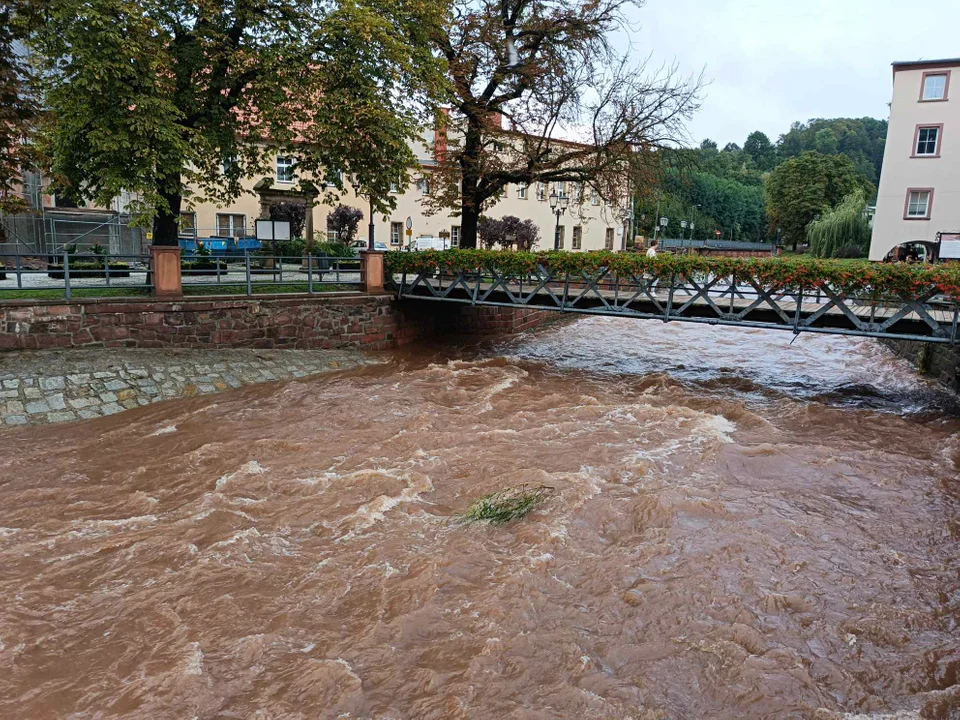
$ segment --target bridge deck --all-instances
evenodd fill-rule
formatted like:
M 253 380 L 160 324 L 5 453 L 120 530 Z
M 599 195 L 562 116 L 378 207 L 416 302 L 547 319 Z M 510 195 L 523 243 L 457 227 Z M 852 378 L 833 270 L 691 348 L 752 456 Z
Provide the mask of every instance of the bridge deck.
M 719 278 L 703 283 L 690 282 L 674 285 L 653 280 L 625 283 L 618 280 L 593 281 L 589 278 L 558 278 L 536 276 L 523 280 L 473 272 L 429 277 L 424 273 L 414 278 L 408 275 L 390 278 L 392 287 L 402 299 L 435 301 L 660 320 L 790 330 L 796 333 L 808 332 L 907 339 L 939 343 L 956 343 L 958 339 L 958 305 L 926 297 L 916 301 L 889 300 L 875 302 L 839 295 L 828 288 L 807 294 L 781 293 L 752 285 L 732 284 Z

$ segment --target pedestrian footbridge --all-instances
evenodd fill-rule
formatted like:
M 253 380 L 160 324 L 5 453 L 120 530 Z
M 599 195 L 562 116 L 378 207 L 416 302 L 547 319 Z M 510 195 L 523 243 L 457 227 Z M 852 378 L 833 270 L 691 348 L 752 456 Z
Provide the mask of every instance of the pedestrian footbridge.
M 619 272 L 611 268 L 581 269 L 557 269 L 539 263 L 533 271 L 507 271 L 494 268 L 450 269 L 433 260 L 419 265 L 409 257 L 386 273 L 386 287 L 402 301 L 457 303 L 641 319 L 782 330 L 813 333 L 913 340 L 931 343 L 957 344 L 959 303 L 936 285 L 921 287 L 907 297 L 869 290 L 853 292 L 841 290 L 827 279 L 807 287 L 785 287 L 783 283 L 769 283 L 718 273 Z

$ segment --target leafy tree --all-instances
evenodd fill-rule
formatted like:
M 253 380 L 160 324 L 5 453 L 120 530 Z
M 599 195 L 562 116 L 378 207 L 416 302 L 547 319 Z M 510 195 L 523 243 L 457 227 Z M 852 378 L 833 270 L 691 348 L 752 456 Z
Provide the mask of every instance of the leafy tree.
M 27 208 L 27 203 L 20 195 L 21 170 L 29 163 L 29 140 L 34 128 L 38 110 L 30 85 L 31 76 L 22 54 L 23 49 L 17 37 L 13 3 L 0 3 L 0 211 L 17 212 Z
M 494 219 L 482 216 L 478 223 L 478 231 L 480 240 L 486 249 L 491 249 L 498 244 L 502 248 L 514 248 L 519 251 L 530 251 L 536 247 L 540 239 L 538 226 L 532 220 L 521 220 L 515 216 L 505 216 L 500 219 Z
M 794 123 L 789 132 L 781 136 L 778 150 L 781 161 L 798 156 L 804 152 L 813 150 L 825 154 L 843 154 L 850 158 L 862 175 L 873 184 L 877 184 L 880 176 L 888 126 L 887 121 L 870 118 L 838 118 L 834 119 L 815 119 L 805 123 Z
M 360 221 L 363 219 L 364 215 L 362 211 L 356 208 L 342 205 L 339 205 L 328 217 L 328 226 L 338 233 L 338 241 L 348 245 L 354 241 Z
M 605 200 L 622 204 L 634 186 L 647 182 L 656 159 L 654 149 L 677 146 L 685 135 L 683 123 L 699 105 L 700 80 L 678 78 L 672 67 L 650 73 L 645 65 L 633 66 L 612 47 L 613 34 L 626 21 L 624 10 L 629 0 L 453 0 L 447 23 L 433 36 L 434 46 L 447 63 L 448 79 L 452 88 L 450 130 L 436 146 L 438 162 L 433 171 L 436 190 L 428 200 L 434 212 L 458 207 L 461 218 L 461 246 L 476 246 L 479 216 L 509 183 L 579 182 L 589 196 L 594 190 Z
M 291 238 L 302 238 L 306 219 L 306 207 L 304 203 L 288 202 L 278 202 L 271 205 L 269 209 L 270 219 L 277 221 L 286 221 L 290 223 L 290 232 Z
M 766 134 L 760 131 L 755 131 L 748 136 L 743 149 L 745 154 L 750 157 L 755 167 L 761 171 L 767 171 L 772 170 L 776 163 L 776 150 Z
M 842 155 L 829 156 L 811 151 L 806 152 L 779 165 L 770 175 L 766 189 L 767 210 L 771 231 L 781 230 L 783 239 L 793 244 L 794 250 L 800 241 L 804 240 L 809 223 L 835 206 L 845 197 L 859 188 L 871 195 L 876 191 L 870 182 L 858 173 L 854 164 L 849 158 Z
M 863 188 L 858 188 L 844 199 L 838 206 L 810 224 L 807 229 L 807 237 L 811 254 L 821 258 L 844 258 L 865 257 L 868 251 L 872 233 L 867 212 L 867 197 Z
M 206 198 L 226 205 L 242 192 L 241 180 L 273 173 L 272 158 L 278 151 L 295 157 L 302 172 L 332 172 L 331 196 L 343 188 L 342 173 L 355 173 L 359 185 L 370 192 L 376 207 L 384 211 L 394 203 L 388 185 L 402 179 L 415 160 L 410 148 L 429 95 L 440 87 L 440 77 L 425 40 L 443 13 L 439 3 L 395 0 L 350 0 L 338 3 L 317 3 L 310 0 L 213 0 L 190 4 L 174 0 L 22 0 L 29 5 L 30 44 L 42 62 L 45 106 L 49 111 L 41 136 L 58 192 L 106 203 L 125 189 L 140 199 L 136 209 L 145 221 L 152 219 L 156 244 L 176 244 L 179 213 L 185 202 Z M 188 197 L 188 186 L 199 187 L 199 198 Z

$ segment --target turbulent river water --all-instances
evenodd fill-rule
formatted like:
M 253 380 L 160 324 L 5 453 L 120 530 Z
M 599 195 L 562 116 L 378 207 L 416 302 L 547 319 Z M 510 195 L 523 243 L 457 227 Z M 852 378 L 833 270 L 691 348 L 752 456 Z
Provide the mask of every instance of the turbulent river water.
M 155 405 L 93 422 L 0 432 L 0 716 L 14 718 L 818 718 L 956 718 L 960 712 L 960 422 L 955 401 L 873 341 L 791 335 L 607 319 L 585 319 L 486 346 L 418 347 L 362 369 Z M 503 526 L 459 525 L 449 520 L 479 496 L 521 483 L 549 484 L 557 494 L 525 519 Z

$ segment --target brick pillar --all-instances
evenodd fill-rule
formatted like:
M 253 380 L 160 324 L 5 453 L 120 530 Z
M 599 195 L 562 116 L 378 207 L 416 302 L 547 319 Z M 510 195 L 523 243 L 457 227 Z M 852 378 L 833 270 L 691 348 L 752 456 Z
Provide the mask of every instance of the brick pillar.
M 384 254 L 382 251 L 373 251 L 367 250 L 361 252 L 361 265 L 362 279 L 365 291 L 369 293 L 380 293 L 384 292 L 384 281 L 385 277 Z
M 151 252 L 154 293 L 158 298 L 177 298 L 182 296 L 182 282 L 180 260 L 180 246 L 161 246 L 153 245 L 149 248 Z

